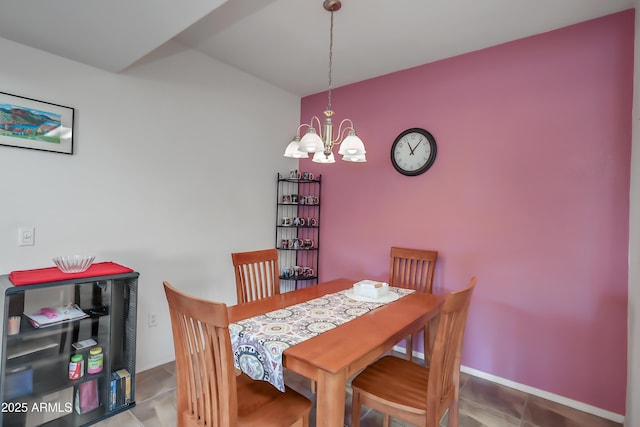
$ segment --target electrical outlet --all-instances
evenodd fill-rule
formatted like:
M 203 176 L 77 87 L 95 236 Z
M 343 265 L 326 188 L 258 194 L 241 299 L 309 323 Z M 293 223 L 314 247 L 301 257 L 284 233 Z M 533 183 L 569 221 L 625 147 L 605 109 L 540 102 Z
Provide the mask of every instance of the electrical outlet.
M 154 327 L 158 326 L 158 323 L 157 314 L 152 312 L 149 312 L 148 317 L 148 327 Z
M 18 232 L 18 246 L 33 246 L 35 243 L 35 227 L 31 226 L 22 226 L 24 227 L 19 227 Z

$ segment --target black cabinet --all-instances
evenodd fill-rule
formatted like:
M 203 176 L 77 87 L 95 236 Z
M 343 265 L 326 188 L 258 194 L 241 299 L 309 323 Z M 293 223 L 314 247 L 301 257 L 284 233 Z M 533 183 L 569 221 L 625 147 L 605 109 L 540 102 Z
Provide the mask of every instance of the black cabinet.
M 80 426 L 90 424 L 131 408 L 135 403 L 135 363 L 137 288 L 138 272 L 127 273 L 17 286 L 13 285 L 7 275 L 0 276 L 0 285 L 4 299 L 1 307 L 3 323 L 1 355 L 0 395 L 2 404 L 0 426 Z M 43 324 L 35 327 L 28 315 L 37 313 L 44 307 L 58 309 L 80 309 L 86 317 L 64 320 L 63 316 L 51 324 Z M 69 373 L 71 358 L 74 354 L 82 357 L 82 376 L 74 380 Z M 89 341 L 84 349 L 79 343 Z
M 279 259 L 281 288 L 282 292 L 318 283 L 318 276 L 320 241 L 321 176 L 315 176 L 308 172 L 299 172 L 295 170 L 288 176 L 277 174 L 276 246 L 279 250 Z

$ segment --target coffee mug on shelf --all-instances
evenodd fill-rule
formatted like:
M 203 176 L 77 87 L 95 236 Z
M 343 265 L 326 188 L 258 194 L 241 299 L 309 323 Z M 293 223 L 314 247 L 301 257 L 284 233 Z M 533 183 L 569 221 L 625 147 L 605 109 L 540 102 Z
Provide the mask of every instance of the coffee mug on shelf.
M 317 219 L 314 217 L 308 217 L 307 219 L 306 217 L 306 222 L 307 226 L 312 227 L 318 226 L 317 225 Z
M 313 248 L 314 246 L 314 240 L 312 239 L 305 239 L 304 238 L 303 243 L 304 248 Z
M 301 177 L 300 171 L 298 169 L 294 169 L 290 171 L 290 179 L 300 179 Z
M 306 204 L 309 205 L 317 205 L 319 202 L 319 198 L 314 196 L 306 196 Z
M 282 220 L 282 225 L 285 226 L 291 226 L 292 224 L 292 219 L 289 217 L 283 217 Z
M 282 195 L 282 203 L 287 204 L 291 203 L 291 196 L 289 195 Z
M 282 274 L 283 278 L 287 279 L 292 276 L 292 273 L 290 268 L 286 268 L 284 269 Z
M 281 248 L 286 249 L 290 248 L 289 247 L 290 242 L 289 239 L 282 239 L 281 242 Z
M 315 272 L 313 268 L 309 267 L 304 267 L 302 273 L 303 276 L 307 276 L 307 277 L 316 275 L 315 274 Z
M 306 180 L 314 180 L 315 177 L 313 173 L 309 172 L 304 172 L 303 175 L 303 179 Z
M 303 267 L 299 266 L 295 266 L 291 269 L 293 270 L 293 275 L 297 277 L 301 275 L 302 275 L 303 271 Z
M 293 221 L 293 224 L 296 226 L 304 226 L 305 224 L 305 218 L 297 217 L 295 217 Z
M 291 194 L 291 203 L 296 204 L 294 203 L 298 203 L 298 195 L 296 194 Z
M 295 238 L 297 239 L 293 239 L 293 249 L 302 249 L 304 245 L 304 243 L 303 239 Z

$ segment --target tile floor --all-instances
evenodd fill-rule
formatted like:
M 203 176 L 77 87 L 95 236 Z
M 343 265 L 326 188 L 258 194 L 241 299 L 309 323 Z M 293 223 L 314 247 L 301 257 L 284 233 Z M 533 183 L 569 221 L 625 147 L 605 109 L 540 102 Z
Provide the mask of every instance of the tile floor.
M 468 375 L 462 374 L 460 397 L 460 427 L 623 427 L 621 424 L 604 419 L 513 389 L 482 379 Z M 100 427 L 176 427 L 175 380 L 175 363 L 170 363 L 139 373 L 136 377 L 136 406 L 128 411 L 96 424 Z M 294 374 L 286 372 L 287 384 L 313 400 L 313 396 L 310 392 L 309 381 Z M 382 426 L 381 414 L 363 407 L 362 427 Z M 351 425 L 351 397 L 348 385 L 345 419 L 346 427 Z M 404 427 L 409 425 L 392 419 L 391 427 Z M 315 414 L 312 409 L 310 426 L 315 426 Z M 446 426 L 447 416 L 442 419 L 441 426 Z

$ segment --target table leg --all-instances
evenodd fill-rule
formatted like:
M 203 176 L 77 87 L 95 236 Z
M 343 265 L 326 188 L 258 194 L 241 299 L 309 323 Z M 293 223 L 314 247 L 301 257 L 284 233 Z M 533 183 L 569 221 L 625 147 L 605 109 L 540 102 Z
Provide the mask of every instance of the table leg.
M 344 427 L 345 400 L 346 396 L 346 372 L 342 371 L 334 374 L 320 370 L 317 383 L 317 397 L 316 422 L 317 426 L 336 427 Z

